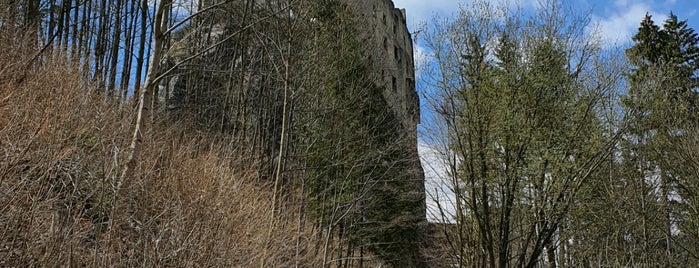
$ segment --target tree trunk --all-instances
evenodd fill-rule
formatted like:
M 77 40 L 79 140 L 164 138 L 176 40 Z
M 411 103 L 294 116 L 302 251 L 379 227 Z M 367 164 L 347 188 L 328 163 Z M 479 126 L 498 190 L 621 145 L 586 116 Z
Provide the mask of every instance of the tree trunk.
M 137 110 L 136 120 L 135 124 L 128 157 L 116 189 L 119 190 L 124 180 L 130 176 L 131 166 L 134 165 L 135 158 L 138 153 L 138 145 L 143 137 L 143 133 L 146 133 L 146 127 L 153 121 L 145 121 L 153 118 L 152 104 L 154 100 L 153 92 L 158 82 L 156 78 L 160 69 L 160 63 L 162 59 L 162 52 L 163 42 L 166 36 L 163 35 L 164 29 L 167 29 L 167 20 L 164 20 L 168 11 L 165 9 L 170 7 L 171 0 L 161 0 L 155 12 L 155 21 L 153 31 L 153 52 L 149 61 L 149 68 L 144 85 L 140 92 Z

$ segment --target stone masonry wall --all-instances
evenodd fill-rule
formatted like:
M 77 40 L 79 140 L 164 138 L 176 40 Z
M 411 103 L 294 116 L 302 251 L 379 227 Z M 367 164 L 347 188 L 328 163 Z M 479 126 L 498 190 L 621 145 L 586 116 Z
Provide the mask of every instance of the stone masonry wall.
M 404 185 L 407 194 L 418 196 L 424 200 L 425 196 L 424 175 L 417 150 L 417 126 L 420 121 L 419 99 L 415 85 L 415 71 L 413 53 L 413 41 L 407 27 L 405 10 L 396 8 L 391 0 L 347 0 L 353 8 L 358 21 L 358 26 L 364 37 L 375 49 L 370 49 L 374 72 L 378 84 L 384 87 L 383 96 L 401 123 L 405 145 L 403 145 L 409 158 L 409 178 Z M 414 215 L 426 219 L 426 209 L 424 204 L 414 211 Z
M 400 120 L 406 131 L 412 136 L 412 140 L 416 142 L 416 127 L 420 120 L 418 95 L 415 86 L 415 75 L 412 38 L 407 28 L 405 9 L 397 9 L 391 0 L 351 0 L 360 23 L 360 27 L 366 30 L 367 39 L 372 41 L 376 49 L 373 50 L 374 68 L 380 84 L 385 87 L 384 96 L 386 100 Z

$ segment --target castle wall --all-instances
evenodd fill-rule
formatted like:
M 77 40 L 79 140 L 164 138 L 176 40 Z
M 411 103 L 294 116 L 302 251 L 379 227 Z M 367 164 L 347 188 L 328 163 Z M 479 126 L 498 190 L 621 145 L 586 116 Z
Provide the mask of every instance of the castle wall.
M 391 0 L 347 0 L 356 4 L 355 9 L 359 18 L 359 26 L 367 34 L 366 38 L 373 44 L 374 49 L 370 49 L 374 72 L 378 84 L 384 87 L 383 97 L 391 108 L 396 117 L 401 123 L 404 137 L 401 141 L 407 157 L 406 161 L 407 165 L 406 170 L 408 176 L 402 177 L 400 183 L 396 186 L 402 191 L 403 201 L 414 206 L 412 211 L 407 212 L 418 222 L 426 223 L 426 207 L 424 171 L 421 165 L 417 149 L 417 126 L 420 120 L 419 107 L 419 99 L 415 85 L 415 71 L 413 53 L 413 41 L 406 22 L 406 10 L 396 8 Z M 406 261 L 401 265 L 416 267 L 421 267 L 425 266 L 419 253 L 407 254 Z M 412 233 L 414 240 L 403 245 L 409 248 L 422 248 L 422 230 Z M 405 228 L 410 232 L 424 228 L 418 223 L 415 229 Z M 406 219 L 402 224 L 409 226 L 416 223 Z
M 374 70 L 378 79 L 378 83 L 385 87 L 384 96 L 393 111 L 400 120 L 403 126 L 412 137 L 416 144 L 416 129 L 420 119 L 419 110 L 419 100 L 415 85 L 415 74 L 412 38 L 407 28 L 405 9 L 397 9 L 391 0 L 355 0 L 350 2 L 358 16 L 361 28 L 366 30 L 367 39 L 373 43 L 372 57 L 374 61 Z
M 369 50 L 377 83 L 384 88 L 383 96 L 395 115 L 400 120 L 404 137 L 402 141 L 409 159 L 409 176 L 404 183 L 406 193 L 423 200 L 422 205 L 413 212 L 415 216 L 426 219 L 424 175 L 417 150 L 417 126 L 420 120 L 419 105 L 419 99 L 415 85 L 415 71 L 413 53 L 413 40 L 407 27 L 405 10 L 396 8 L 391 0 L 348 0 L 353 7 L 357 17 L 359 30 L 365 34 L 364 38 L 370 42 L 374 48 Z

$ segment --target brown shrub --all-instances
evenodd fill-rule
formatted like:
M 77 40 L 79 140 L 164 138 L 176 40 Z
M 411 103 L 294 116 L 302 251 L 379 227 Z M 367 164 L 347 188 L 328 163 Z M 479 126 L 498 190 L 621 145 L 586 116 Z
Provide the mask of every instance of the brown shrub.
M 0 61 L 0 70 L 4 79 L 0 80 L 0 266 L 178 266 L 239 267 L 258 266 L 263 258 L 270 267 L 300 265 L 315 266 L 320 258 L 311 247 L 317 244 L 293 202 L 285 208 L 270 236 L 268 235 L 271 201 L 270 186 L 254 180 L 255 168 L 243 166 L 229 156 L 233 155 L 231 146 L 182 125 L 169 125 L 165 122 L 158 123 L 145 133 L 133 175 L 117 190 L 117 182 L 125 157 L 132 121 L 131 103 L 121 103 L 95 91 L 75 66 L 59 58 L 25 69 Z M 16 78 L 17 74 L 25 77 L 19 83 Z

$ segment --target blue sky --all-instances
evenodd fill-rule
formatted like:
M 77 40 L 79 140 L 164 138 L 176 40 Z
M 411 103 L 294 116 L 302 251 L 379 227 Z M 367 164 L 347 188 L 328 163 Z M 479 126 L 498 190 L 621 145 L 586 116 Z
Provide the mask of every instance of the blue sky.
M 646 13 L 651 14 L 656 24 L 661 26 L 671 11 L 681 20 L 686 20 L 689 26 L 699 33 L 699 1 L 695 0 L 558 0 L 563 2 L 565 7 L 570 7 L 584 15 L 590 12 L 590 30 L 596 30 L 603 41 L 603 46 L 612 49 L 625 49 L 632 45 L 631 37 L 637 32 L 640 22 Z M 459 10 L 461 6 L 472 4 L 475 0 L 393 0 L 396 7 L 406 9 L 408 27 L 412 33 L 426 23 L 428 27 L 435 17 L 454 17 Z M 412 34 L 415 39 L 414 51 L 415 61 L 418 66 L 417 80 L 421 81 L 420 65 L 428 64 L 430 52 L 425 48 L 419 34 Z M 496 4 L 508 3 L 521 7 L 525 10 L 534 10 L 543 0 L 486 0 Z M 422 109 L 422 121 L 421 128 L 426 127 L 424 123 L 429 120 L 430 111 L 428 111 L 423 98 Z M 418 81 L 418 90 L 422 97 L 430 91 L 422 83 Z
M 699 33 L 699 1 L 695 0 L 558 0 L 563 2 L 567 7 L 571 7 L 582 15 L 590 12 L 590 30 L 596 29 L 603 42 L 603 46 L 610 48 L 624 49 L 631 46 L 631 38 L 636 32 L 642 19 L 646 13 L 651 14 L 656 24 L 661 26 L 671 11 L 681 20 L 686 20 L 689 26 Z M 396 7 L 406 9 L 408 27 L 412 33 L 426 23 L 428 27 L 435 17 L 454 17 L 461 6 L 471 4 L 475 0 L 393 0 Z M 422 43 L 419 34 L 414 34 L 415 42 L 415 61 L 418 66 L 418 81 L 420 76 L 419 65 L 425 64 L 429 57 L 429 52 Z M 522 7 L 525 11 L 535 9 L 543 0 L 486 0 L 495 4 L 508 3 Z M 423 95 L 426 90 L 418 82 L 418 89 Z M 428 115 L 429 111 L 423 110 L 423 115 Z M 423 121 L 428 118 L 423 117 Z
M 666 18 L 670 11 L 674 12 L 681 20 L 687 20 L 690 27 L 696 30 L 699 28 L 699 3 L 695 0 L 568 0 L 564 2 L 582 11 L 592 10 L 592 23 L 598 25 L 602 36 L 608 44 L 617 44 L 622 45 L 627 42 L 636 30 L 641 19 L 647 12 L 652 15 L 657 24 L 662 25 L 662 21 Z M 461 1 L 447 0 L 394 0 L 395 6 L 399 8 L 406 8 L 409 28 L 414 28 L 421 22 L 428 21 L 436 14 L 442 16 L 448 16 L 457 11 L 461 4 L 473 2 L 466 0 Z M 521 5 L 526 8 L 532 8 L 538 4 L 540 0 L 490 0 L 495 3 L 508 2 Z

